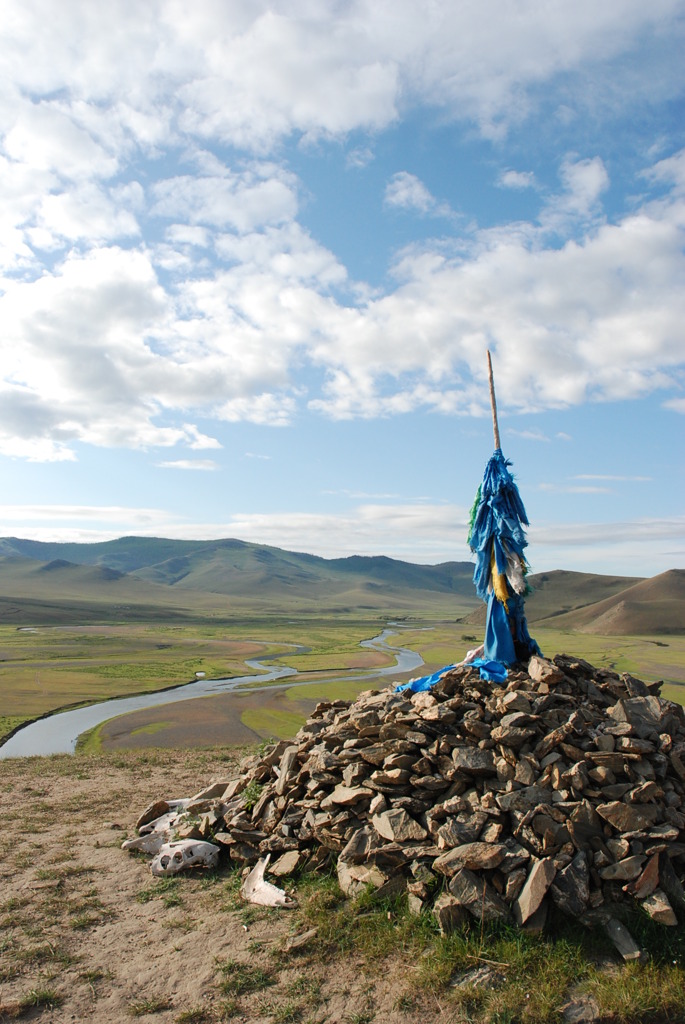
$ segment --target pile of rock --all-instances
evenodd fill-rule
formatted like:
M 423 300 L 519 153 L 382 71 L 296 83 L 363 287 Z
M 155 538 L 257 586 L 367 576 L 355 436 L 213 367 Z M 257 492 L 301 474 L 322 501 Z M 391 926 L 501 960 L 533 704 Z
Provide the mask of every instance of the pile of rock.
M 676 925 L 675 910 L 685 908 L 681 880 L 685 867 L 685 714 L 682 707 L 658 697 L 658 688 L 561 654 L 550 661 L 534 657 L 525 670 L 511 671 L 504 685 L 484 682 L 475 667 L 450 670 L 426 692 L 368 691 L 353 702 L 321 703 L 291 743 L 282 742 L 242 762 L 240 778 L 219 782 L 168 816 L 174 836 L 210 839 L 223 846 L 232 860 L 250 864 L 269 852 L 272 874 L 284 875 L 306 864 L 314 868 L 335 859 L 341 887 L 349 893 L 370 883 L 385 893 L 406 887 L 414 911 L 431 905 L 445 930 L 469 916 L 486 920 L 512 916 L 522 927 L 541 928 L 550 903 L 581 920 L 618 900 L 637 899 L 655 920 Z M 143 827 L 165 808 L 157 803 L 138 822 Z

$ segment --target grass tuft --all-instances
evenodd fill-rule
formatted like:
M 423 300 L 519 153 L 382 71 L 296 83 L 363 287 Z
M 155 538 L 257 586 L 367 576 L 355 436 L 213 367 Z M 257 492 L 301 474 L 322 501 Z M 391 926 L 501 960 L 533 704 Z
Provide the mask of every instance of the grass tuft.
M 63 998 L 59 993 L 52 989 L 46 988 L 38 988 L 28 991 L 19 1001 L 19 1005 L 23 1010 L 42 1007 L 50 1009 L 56 1008 L 62 1004 Z
M 219 988 L 223 994 L 231 996 L 239 996 L 246 993 L 260 991 L 274 984 L 276 980 L 271 973 L 261 967 L 242 963 L 233 959 L 222 962 L 217 960 L 217 966 L 222 976 Z
M 171 1004 L 169 1000 L 165 998 L 147 998 L 134 1001 L 129 1005 L 129 1014 L 134 1017 L 144 1016 L 148 1014 L 152 1014 L 162 1012 L 171 1008 Z

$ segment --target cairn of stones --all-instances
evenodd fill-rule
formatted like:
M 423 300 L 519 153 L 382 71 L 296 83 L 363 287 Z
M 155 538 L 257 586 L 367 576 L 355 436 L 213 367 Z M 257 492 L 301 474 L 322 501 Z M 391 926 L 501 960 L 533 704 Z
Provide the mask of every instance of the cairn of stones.
M 527 930 L 541 930 L 551 906 L 585 923 L 610 922 L 617 945 L 627 959 L 640 954 L 616 918 L 616 905 L 638 900 L 648 915 L 667 926 L 677 924 L 676 912 L 685 911 L 685 713 L 681 706 L 660 697 L 658 687 L 563 654 L 550 661 L 539 657 L 510 671 L 505 684 L 485 682 L 476 668 L 463 666 L 447 671 L 428 692 L 366 691 L 354 701 L 321 702 L 293 741 L 278 743 L 240 763 L 240 777 L 218 782 L 193 798 L 173 824 L 173 838 L 209 839 L 240 865 L 250 865 L 269 853 L 271 875 L 336 867 L 341 890 L 352 895 L 370 884 L 383 896 L 406 890 L 412 912 L 432 911 L 445 932 L 472 918 L 482 922 L 508 918 Z M 140 818 L 139 827 L 170 806 L 158 802 Z

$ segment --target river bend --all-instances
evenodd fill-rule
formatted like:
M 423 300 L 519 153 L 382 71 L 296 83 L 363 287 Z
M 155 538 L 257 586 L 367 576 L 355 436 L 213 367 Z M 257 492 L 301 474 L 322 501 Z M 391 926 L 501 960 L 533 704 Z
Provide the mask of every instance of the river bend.
M 202 679 L 174 688 L 142 695 L 113 699 L 71 710 L 66 710 L 32 722 L 21 728 L 0 747 L 0 758 L 46 755 L 60 753 L 73 753 L 80 735 L 110 719 L 130 712 L 191 699 L 231 692 L 249 686 L 251 693 L 264 689 L 275 689 L 272 685 L 256 686 L 255 682 L 266 684 L 298 674 L 297 670 L 288 666 L 266 667 L 261 662 L 273 659 L 273 654 L 263 658 L 247 659 L 245 663 L 260 674 L 224 679 Z M 387 629 L 376 637 L 360 642 L 360 646 L 393 654 L 396 660 L 395 664 L 360 675 L 335 677 L 325 682 L 351 678 L 361 681 L 413 671 L 423 664 L 422 658 L 416 652 L 388 644 L 388 638 L 397 635 L 395 631 Z M 307 681 L 298 680 L 297 685 L 308 685 Z M 294 644 L 295 651 L 305 649 Z M 320 677 L 310 684 L 323 681 Z

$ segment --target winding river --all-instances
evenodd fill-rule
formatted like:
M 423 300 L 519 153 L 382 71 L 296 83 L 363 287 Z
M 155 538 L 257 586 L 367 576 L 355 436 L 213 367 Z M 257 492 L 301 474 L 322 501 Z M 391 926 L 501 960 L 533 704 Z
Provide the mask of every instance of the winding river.
M 0 758 L 43 755 L 74 752 L 77 740 L 81 734 L 110 719 L 129 712 L 190 699 L 226 693 L 248 686 L 251 692 L 267 689 L 272 690 L 273 686 L 255 686 L 255 682 L 265 684 L 297 674 L 297 669 L 284 666 L 266 668 L 261 662 L 274 659 L 272 654 L 264 657 L 246 660 L 245 664 L 261 673 L 228 679 L 200 679 L 184 685 L 159 692 L 110 700 L 80 708 L 64 711 L 30 723 L 16 733 L 0 747 Z M 358 675 L 337 677 L 333 680 L 351 678 L 359 681 L 413 671 L 423 664 L 422 658 L 416 652 L 388 644 L 388 638 L 397 635 L 396 631 L 387 629 L 375 637 L 361 642 L 359 646 L 395 655 L 395 664 Z M 298 680 L 297 685 L 307 685 L 307 681 Z M 293 645 L 296 651 L 305 650 L 297 645 Z M 323 681 L 319 678 L 311 684 Z

